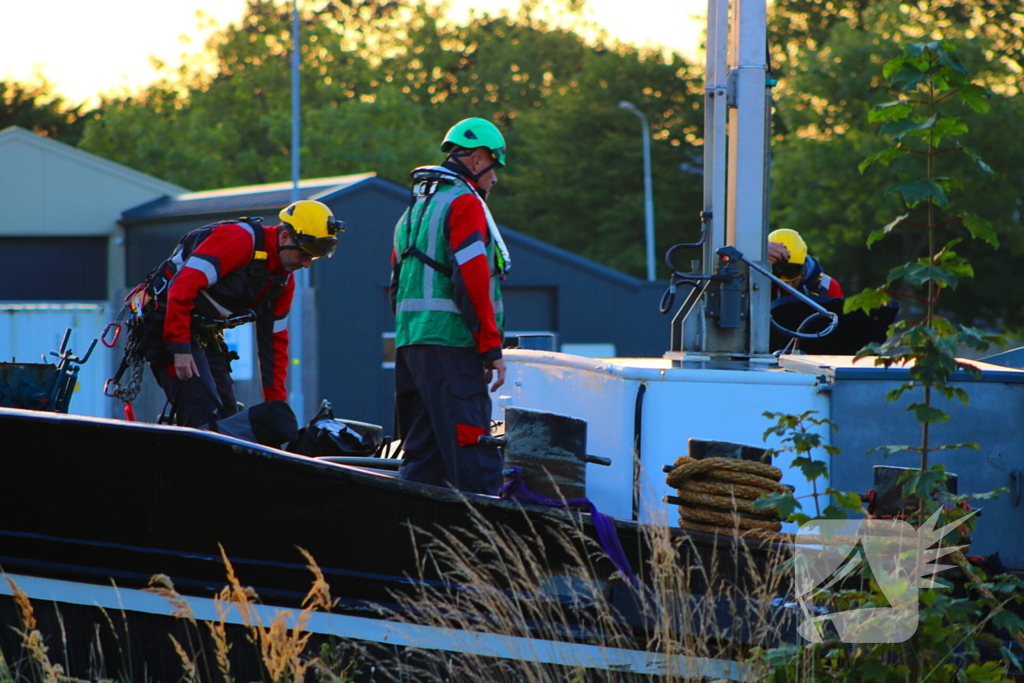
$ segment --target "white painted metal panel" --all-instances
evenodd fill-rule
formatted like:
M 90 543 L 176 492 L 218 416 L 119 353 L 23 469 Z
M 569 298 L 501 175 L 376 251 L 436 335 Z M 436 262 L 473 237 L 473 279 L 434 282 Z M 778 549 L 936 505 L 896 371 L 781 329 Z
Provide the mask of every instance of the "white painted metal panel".
M 98 337 L 112 316 L 105 304 L 65 303 L 59 304 L 0 304 L 0 362 L 17 362 L 57 364 L 58 359 L 48 354 L 52 351 L 58 351 L 66 329 L 73 329 L 68 347 L 79 357 L 84 356 L 92 340 Z M 100 417 L 111 417 L 115 407 L 120 407 L 120 403 L 103 395 L 103 386 L 119 363 L 121 351 L 110 350 L 98 343 L 92 355 L 79 372 L 77 384 L 69 405 L 69 413 Z
M 820 392 L 815 377 L 781 370 L 672 369 L 670 362 L 660 359 L 629 359 L 597 360 L 549 352 L 507 350 L 508 374 L 494 409 L 493 419 L 503 419 L 503 409 L 509 406 L 555 413 L 588 421 L 588 454 L 612 458 L 611 467 L 587 465 L 587 493 L 601 511 L 621 519 L 634 519 L 634 485 L 639 486 L 639 520 L 677 525 L 675 510 L 661 501 L 663 496 L 675 493 L 666 486 L 661 468 L 687 452 L 688 438 L 728 441 L 755 446 L 778 447 L 778 439 L 761 440 L 770 423 L 763 415 L 764 411 L 796 414 L 816 410 L 821 418 L 829 415 L 829 394 Z M 634 481 L 633 460 L 637 398 L 641 385 L 645 386 L 641 419 L 641 480 Z M 784 470 L 784 482 L 794 486 L 805 505 L 813 506 L 810 487 L 798 472 L 788 470 L 788 458 L 774 462 Z M 831 435 L 822 432 L 826 444 Z

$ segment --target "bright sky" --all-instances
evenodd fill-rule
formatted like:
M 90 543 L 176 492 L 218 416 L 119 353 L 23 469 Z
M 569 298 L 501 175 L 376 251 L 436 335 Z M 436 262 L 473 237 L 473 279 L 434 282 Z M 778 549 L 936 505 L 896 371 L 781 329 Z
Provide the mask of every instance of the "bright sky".
M 35 72 L 43 74 L 54 86 L 56 92 L 76 103 L 119 88 L 148 84 L 158 76 L 149 59 L 155 57 L 173 67 L 180 63 L 181 54 L 199 52 L 211 28 L 200 29 L 196 11 L 202 10 L 221 26 L 242 17 L 246 0 L 64 0 L 49 0 L 43 5 L 21 0 L 0 0 L 2 21 L 0 32 L 0 79 L 29 82 Z M 697 55 L 707 0 L 587 0 L 588 16 L 609 31 L 612 36 L 632 44 L 670 47 L 690 56 Z M 494 13 L 503 8 L 518 8 L 519 0 L 452 0 L 452 16 L 463 17 L 470 7 Z

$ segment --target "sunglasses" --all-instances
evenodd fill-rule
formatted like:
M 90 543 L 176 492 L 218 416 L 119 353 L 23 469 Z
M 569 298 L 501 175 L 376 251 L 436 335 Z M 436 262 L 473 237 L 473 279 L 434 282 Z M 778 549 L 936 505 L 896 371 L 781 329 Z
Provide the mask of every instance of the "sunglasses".
M 791 281 L 799 279 L 804 275 L 805 265 L 801 264 L 785 262 L 780 262 L 772 264 L 772 273 L 784 281 Z

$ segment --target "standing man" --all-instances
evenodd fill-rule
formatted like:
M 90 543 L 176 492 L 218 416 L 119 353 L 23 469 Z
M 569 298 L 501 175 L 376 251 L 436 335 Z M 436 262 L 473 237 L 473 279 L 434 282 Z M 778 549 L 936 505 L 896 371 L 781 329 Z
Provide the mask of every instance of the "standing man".
M 224 340 L 223 329 L 255 320 L 264 400 L 285 400 L 289 337 L 287 323 L 295 286 L 292 272 L 309 267 L 314 259 L 332 256 L 337 244 L 336 233 L 344 230 L 344 223 L 335 219 L 329 207 L 317 201 L 301 200 L 280 211 L 280 225 L 266 228 L 258 218 L 244 218 L 212 224 L 185 234 L 169 258 L 148 276 L 147 292 L 152 298 L 144 320 L 148 339 L 147 361 L 170 403 L 176 424 L 198 427 L 238 412 L 230 372 L 231 355 Z
M 396 321 L 396 425 L 406 453 L 398 476 L 404 480 L 456 488 L 465 492 L 496 494 L 502 482 L 502 457 L 495 447 L 477 444 L 479 437 L 489 434 L 491 403 L 487 388 L 494 392 L 504 383 L 506 368 L 502 358 L 503 314 L 499 282 L 510 267 L 509 255 L 484 200 L 498 179 L 495 171 L 506 164 L 504 136 L 490 121 L 471 117 L 454 125 L 447 133 L 440 148 L 448 157 L 440 166 L 425 166 L 413 170 L 412 203 L 395 227 L 391 295 Z

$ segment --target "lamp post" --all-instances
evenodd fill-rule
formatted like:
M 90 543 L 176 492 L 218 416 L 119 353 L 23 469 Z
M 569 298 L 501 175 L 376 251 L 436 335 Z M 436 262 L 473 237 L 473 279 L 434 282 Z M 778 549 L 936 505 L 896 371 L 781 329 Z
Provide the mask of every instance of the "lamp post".
M 642 129 L 644 175 L 644 193 L 646 249 L 647 273 L 647 280 L 653 282 L 655 278 L 654 241 L 654 220 L 650 152 L 650 137 L 647 117 L 631 103 L 627 101 L 620 101 L 619 107 L 627 110 L 636 115 L 641 121 Z
M 289 403 L 301 424 L 305 419 L 305 372 L 303 348 L 305 344 L 305 331 L 314 329 L 304 318 L 304 307 L 309 289 L 309 273 L 304 269 L 300 269 L 293 274 L 295 285 L 292 308 L 290 312 L 288 381 L 289 385 Z M 291 131 L 292 135 L 291 166 L 292 183 L 291 202 L 299 201 L 301 197 L 300 188 L 300 32 L 298 0 L 292 0 L 291 103 Z

